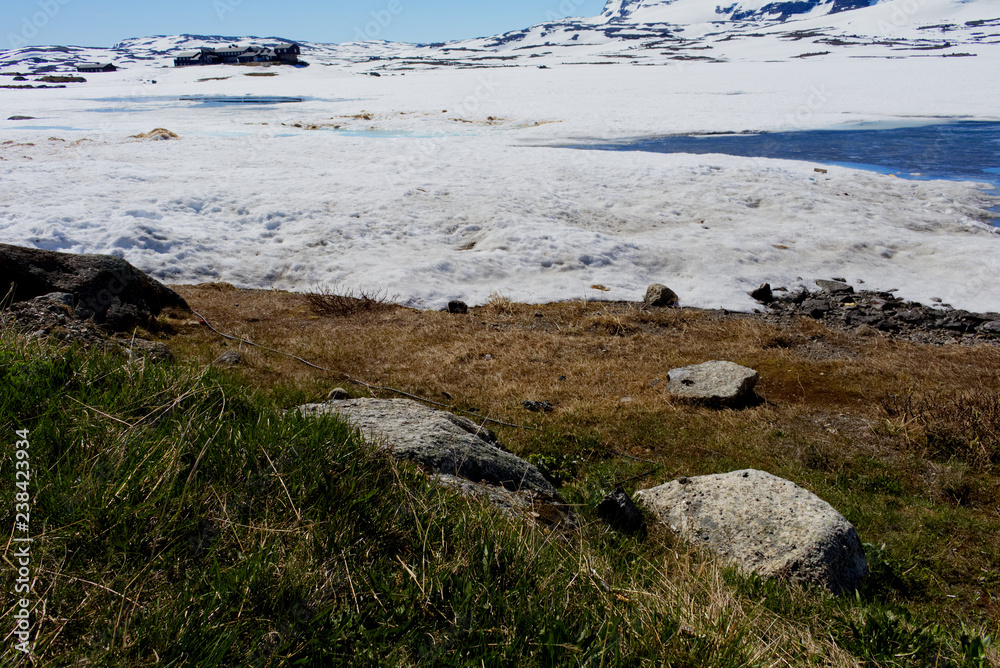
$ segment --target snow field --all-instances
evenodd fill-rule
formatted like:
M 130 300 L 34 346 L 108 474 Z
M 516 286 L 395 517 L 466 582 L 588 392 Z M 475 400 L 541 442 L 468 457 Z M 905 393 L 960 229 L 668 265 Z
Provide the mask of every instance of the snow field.
M 910 181 L 840 167 L 818 174 L 809 163 L 728 157 L 604 152 L 511 145 L 501 137 L 368 138 L 316 132 L 288 137 L 192 137 L 174 141 L 65 142 L 46 140 L 34 146 L 3 147 L 0 175 L 7 195 L 0 205 L 0 240 L 65 251 L 115 253 L 169 283 L 221 280 L 244 286 L 304 290 L 321 284 L 385 290 L 420 308 L 438 308 L 456 297 L 477 305 L 496 291 L 518 301 L 541 302 L 581 298 L 638 299 L 651 281 L 669 284 L 687 305 L 747 310 L 755 306 L 745 292 L 765 281 L 792 289 L 816 278 L 841 276 L 925 302 L 935 296 L 963 309 L 1000 310 L 996 271 L 1000 234 L 983 221 L 987 198 L 968 183 Z M 611 288 L 605 294 L 589 289 L 595 283 Z

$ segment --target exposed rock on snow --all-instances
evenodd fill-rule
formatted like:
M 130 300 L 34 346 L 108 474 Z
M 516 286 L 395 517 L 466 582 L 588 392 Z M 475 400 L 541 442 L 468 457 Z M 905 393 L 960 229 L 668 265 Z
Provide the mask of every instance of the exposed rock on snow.
M 749 293 L 752 298 L 761 303 L 768 304 L 773 301 L 773 296 L 770 284 L 769 283 L 765 283 Z
M 162 128 L 156 128 L 153 130 L 148 132 L 135 135 L 131 138 L 146 140 L 162 141 L 163 140 L 175 140 L 180 139 L 180 136 L 169 130 Z
M 835 295 L 850 294 L 854 293 L 854 288 L 845 282 L 837 280 L 825 280 L 821 279 L 816 281 L 817 286 L 824 292 Z
M 749 403 L 754 397 L 753 389 L 760 378 L 755 370 L 727 361 L 711 361 L 705 363 L 671 370 L 668 374 L 668 391 L 677 397 L 711 405 L 733 407 Z
M 743 569 L 763 576 L 822 586 L 835 593 L 854 590 L 869 573 L 862 545 L 854 527 L 830 505 L 815 495 L 789 481 L 761 471 L 744 470 L 729 473 L 678 479 L 660 486 L 635 493 L 636 500 L 650 509 L 670 528 L 693 544 L 734 562 Z

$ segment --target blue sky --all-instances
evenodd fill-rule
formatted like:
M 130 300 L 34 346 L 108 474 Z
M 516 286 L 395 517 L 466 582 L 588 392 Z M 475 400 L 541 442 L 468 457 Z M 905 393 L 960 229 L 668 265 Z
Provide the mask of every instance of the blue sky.
M 342 42 L 363 38 L 413 42 L 443 41 L 490 35 L 525 27 L 556 17 L 599 15 L 605 0 L 466 0 L 460 3 L 437 0 L 371 0 L 339 1 L 299 0 L 279 3 L 272 0 L 173 0 L 169 2 L 141 2 L 134 0 L 3 0 L 0 10 L 0 49 L 28 45 L 64 45 L 109 46 L 125 38 L 164 34 L 200 34 L 276 36 L 307 41 Z

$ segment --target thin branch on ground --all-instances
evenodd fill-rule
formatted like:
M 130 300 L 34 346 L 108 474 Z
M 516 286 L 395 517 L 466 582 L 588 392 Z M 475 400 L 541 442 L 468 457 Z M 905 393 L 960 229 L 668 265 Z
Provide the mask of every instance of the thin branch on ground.
M 305 365 L 318 370 L 330 373 L 339 374 L 349 382 L 363 386 L 371 390 L 391 392 L 429 404 L 474 416 L 479 420 L 493 424 L 527 430 L 537 430 L 537 427 L 509 423 L 482 416 L 475 412 L 454 407 L 394 388 L 375 385 L 355 378 L 346 373 L 320 366 L 293 354 L 255 343 L 246 339 L 221 332 L 212 325 L 204 315 L 192 309 L 193 313 L 211 330 L 226 339 L 234 341 L 293 359 Z

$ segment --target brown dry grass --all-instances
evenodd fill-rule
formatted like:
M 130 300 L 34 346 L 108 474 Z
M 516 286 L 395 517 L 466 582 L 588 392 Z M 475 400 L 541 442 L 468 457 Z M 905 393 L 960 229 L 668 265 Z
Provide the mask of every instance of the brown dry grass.
M 404 309 L 327 319 L 316 315 L 307 296 L 200 287 L 180 291 L 221 330 L 294 353 L 317 364 L 378 385 L 392 386 L 442 402 L 447 395 L 459 406 L 506 421 L 586 431 L 587 440 L 628 454 L 676 453 L 679 438 L 700 424 L 697 440 L 687 436 L 679 441 L 727 453 L 738 439 L 756 448 L 763 459 L 776 455 L 817 460 L 818 448 L 829 469 L 857 454 L 909 458 L 909 451 L 878 432 L 886 419 L 880 404 L 884 397 L 911 389 L 920 394 L 999 388 L 1000 349 L 989 347 L 932 347 L 828 331 L 818 322 L 803 318 L 786 329 L 747 316 L 725 316 L 708 310 L 645 310 L 634 305 L 584 301 L 521 306 L 497 294 L 467 316 Z M 710 411 L 676 403 L 665 390 L 669 369 L 719 358 L 747 365 L 761 372 L 757 390 L 766 403 L 744 412 Z M 264 386 L 279 382 L 306 388 L 318 398 L 343 381 L 343 375 L 322 374 L 286 358 L 246 350 L 250 363 L 243 373 Z M 179 342 L 208 361 L 220 353 L 218 337 L 204 330 L 187 330 Z M 515 449 L 541 446 L 532 432 L 513 432 L 504 436 Z M 525 412 L 522 400 L 550 401 L 557 410 L 548 417 Z M 776 443 L 763 436 L 775 430 L 790 434 Z
M 333 288 L 323 287 L 305 294 L 306 300 L 315 313 L 322 316 L 340 317 L 368 313 L 375 313 L 391 311 L 397 308 L 396 297 L 390 297 L 385 291 L 367 292 L 363 290 L 344 289 L 334 286 Z
M 318 364 L 371 382 L 424 392 L 437 399 L 446 391 L 460 402 L 511 418 L 525 416 L 519 402 L 528 397 L 552 401 L 563 413 L 600 414 L 621 410 L 623 397 L 631 412 L 698 411 L 675 403 L 665 391 L 666 373 L 672 368 L 713 359 L 727 359 L 759 370 L 762 378 L 756 390 L 768 402 L 755 413 L 711 413 L 719 418 L 793 410 L 880 420 L 880 398 L 909 389 L 922 393 L 1000 389 L 1000 349 L 995 347 L 931 346 L 833 332 L 805 317 L 785 329 L 749 316 L 686 309 L 644 309 L 636 305 L 579 301 L 542 305 L 520 305 L 496 293 L 487 304 L 463 316 L 395 307 L 385 296 L 320 291 L 310 296 L 279 292 L 238 290 L 224 284 L 178 287 L 178 291 L 219 329 L 304 357 Z M 253 363 L 245 370 L 251 379 L 280 378 L 319 388 L 337 380 L 337 373 L 322 377 L 293 360 L 252 352 Z M 206 359 L 216 355 L 222 342 L 205 328 L 182 327 L 175 343 Z M 326 318 L 315 312 L 331 302 L 339 318 Z

